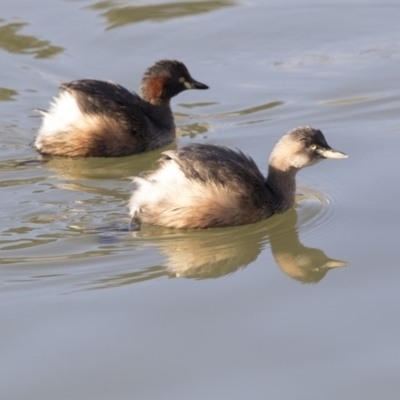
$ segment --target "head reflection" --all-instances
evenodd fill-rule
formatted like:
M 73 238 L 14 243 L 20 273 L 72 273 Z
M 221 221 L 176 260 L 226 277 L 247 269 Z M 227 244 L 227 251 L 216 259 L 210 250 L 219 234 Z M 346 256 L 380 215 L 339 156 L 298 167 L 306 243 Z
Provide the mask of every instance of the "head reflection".
M 271 247 L 271 251 L 276 262 L 279 267 L 285 274 L 294 279 L 303 283 L 316 283 L 323 279 L 329 270 L 339 267 L 343 267 L 349 264 L 344 261 L 329 258 L 322 250 L 315 248 L 310 248 L 303 245 L 299 240 L 297 228 L 297 211 L 293 209 L 282 215 L 282 224 L 273 229 L 269 229 L 269 236 Z
M 160 239 L 157 243 L 158 250 L 167 258 L 164 265 L 169 276 L 196 279 L 216 278 L 231 274 L 255 261 L 267 243 L 270 242 L 272 254 L 278 266 L 285 274 L 291 278 L 304 283 L 317 283 L 332 269 L 339 267 L 348 266 L 347 262 L 330 258 L 320 249 L 306 247 L 300 242 L 297 229 L 297 213 L 294 208 L 284 214 L 263 222 L 240 227 L 215 229 L 208 230 L 164 232 L 157 228 L 148 227 L 143 231 L 137 233 L 142 237 L 152 237 L 157 231 L 157 235 Z

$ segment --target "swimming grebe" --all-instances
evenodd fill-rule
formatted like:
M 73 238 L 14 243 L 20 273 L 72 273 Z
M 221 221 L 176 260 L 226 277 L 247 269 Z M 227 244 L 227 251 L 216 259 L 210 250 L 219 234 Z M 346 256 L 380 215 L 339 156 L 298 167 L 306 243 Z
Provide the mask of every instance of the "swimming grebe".
M 175 60 L 161 60 L 146 70 L 142 79 L 140 89 L 140 96 L 113 82 L 86 79 L 60 84 L 62 92 L 55 98 L 48 111 L 42 111 L 43 121 L 33 145 L 39 153 L 46 155 L 80 157 L 116 157 L 125 156 L 154 149 L 170 142 L 175 138 L 175 127 L 173 115 L 170 106 L 170 98 L 187 89 L 207 89 L 208 86 L 193 79 L 183 63 Z
M 136 187 L 129 202 L 129 213 L 136 222 L 183 229 L 235 226 L 257 222 L 287 210 L 294 205 L 296 185 L 295 178 L 298 171 L 302 168 L 313 165 L 326 158 L 340 159 L 347 158 L 346 154 L 333 149 L 328 145 L 322 132 L 309 126 L 295 128 L 283 136 L 274 148 L 270 157 L 268 176 L 264 177 L 253 160 L 237 150 L 233 150 L 226 147 L 208 144 L 196 144 L 188 145 L 177 150 L 165 151 L 159 162 L 159 168 L 143 177 L 134 177 Z

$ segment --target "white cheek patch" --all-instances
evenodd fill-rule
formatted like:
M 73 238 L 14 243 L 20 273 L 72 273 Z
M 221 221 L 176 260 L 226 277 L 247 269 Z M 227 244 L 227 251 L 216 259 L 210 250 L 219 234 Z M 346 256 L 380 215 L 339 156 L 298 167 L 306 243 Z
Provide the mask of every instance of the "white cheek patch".
M 296 154 L 290 158 L 290 165 L 298 169 L 302 168 L 308 165 L 309 165 L 309 161 L 308 156 L 304 153 L 298 153 Z

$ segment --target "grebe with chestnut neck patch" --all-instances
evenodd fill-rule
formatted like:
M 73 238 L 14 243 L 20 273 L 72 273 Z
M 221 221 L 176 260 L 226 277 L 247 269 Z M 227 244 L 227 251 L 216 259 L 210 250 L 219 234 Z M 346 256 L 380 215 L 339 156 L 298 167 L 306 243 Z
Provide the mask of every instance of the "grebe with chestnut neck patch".
M 120 157 L 152 150 L 173 141 L 175 137 L 175 125 L 170 103 L 170 99 L 186 89 L 208 89 L 208 86 L 193 79 L 184 63 L 174 60 L 161 60 L 146 70 L 142 79 L 140 89 L 140 96 L 115 83 L 107 81 L 84 79 L 61 84 L 61 93 L 55 98 L 48 111 L 39 110 L 43 116 L 42 124 L 33 145 L 39 153 L 50 156 L 89 157 Z

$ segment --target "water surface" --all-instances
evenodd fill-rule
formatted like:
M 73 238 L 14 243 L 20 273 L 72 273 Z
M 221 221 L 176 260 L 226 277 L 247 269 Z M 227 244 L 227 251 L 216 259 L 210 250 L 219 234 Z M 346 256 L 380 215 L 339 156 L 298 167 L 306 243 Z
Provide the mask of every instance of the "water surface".
M 400 91 L 397 84 L 400 54 L 399 7 L 396 3 L 323 1 L 156 1 L 20 0 L 3 4 L 0 25 L 1 78 L 0 155 L 0 294 L 1 298 L 0 363 L 0 392 L 3 399 L 266 399 L 398 399 L 400 364 L 397 306 L 399 302 L 397 256 L 399 215 L 398 150 L 400 143 Z M 149 169 L 164 150 L 194 142 L 215 143 L 237 147 L 252 156 L 265 173 L 270 150 L 284 132 L 302 124 L 321 128 L 331 146 L 349 154 L 349 160 L 327 161 L 300 172 L 296 207 L 283 215 L 256 224 L 235 228 L 181 232 L 152 228 L 137 231 L 130 224 L 126 207 L 132 188 L 130 177 Z M 194 77 L 210 86 L 210 91 L 186 91 L 172 100 L 179 134 L 176 142 L 154 152 L 118 159 L 55 159 L 42 164 L 31 145 L 41 121 L 35 109 L 47 107 L 60 82 L 81 78 L 111 79 L 137 91 L 143 70 L 162 57 L 183 60 Z

